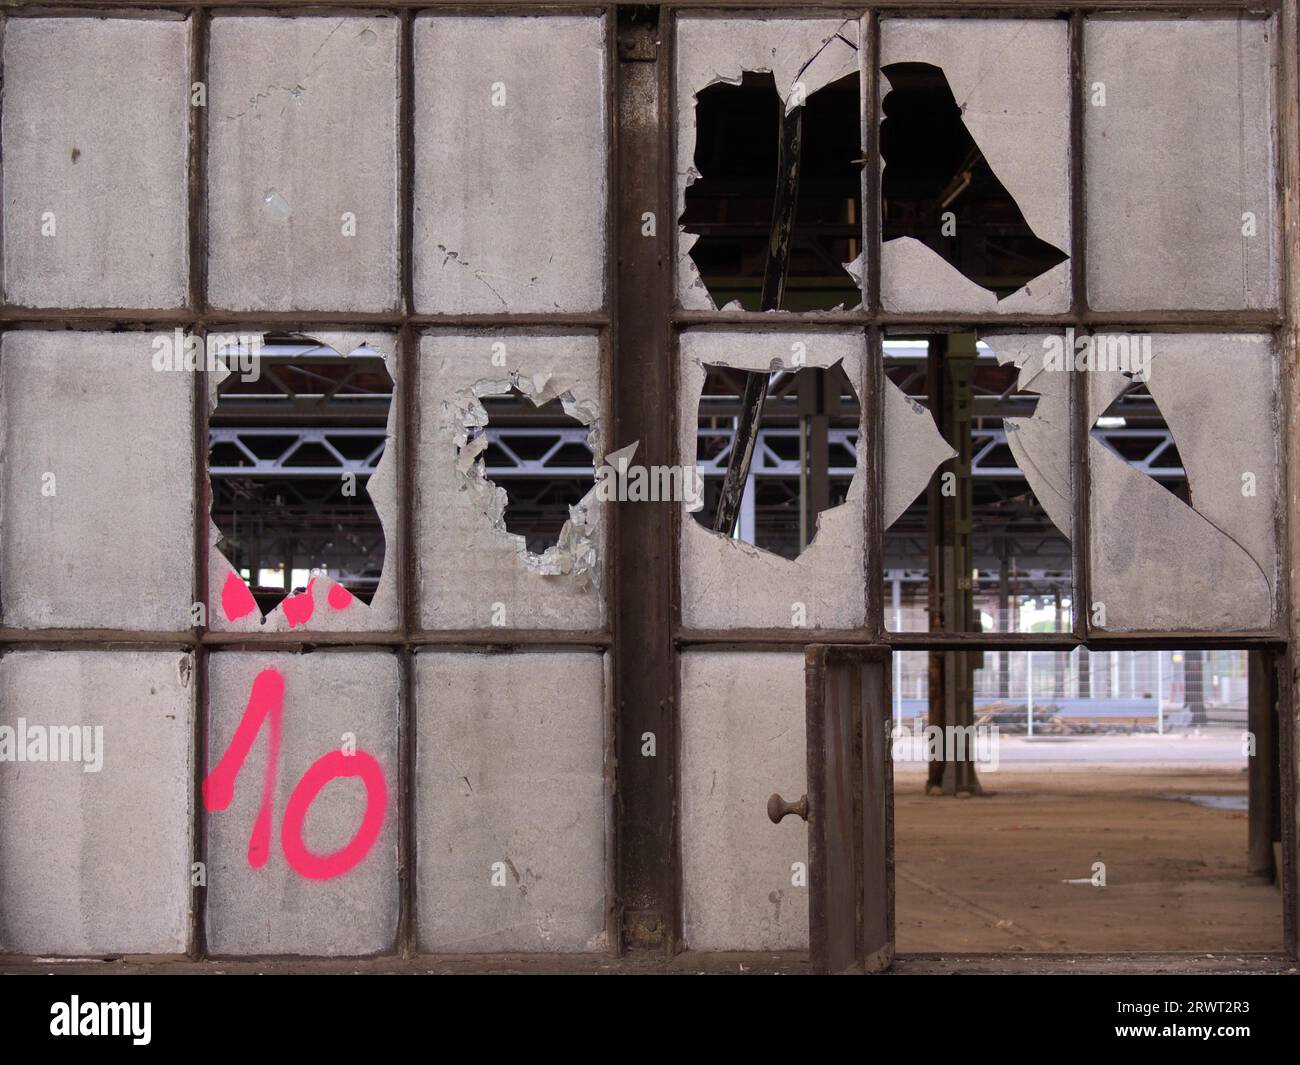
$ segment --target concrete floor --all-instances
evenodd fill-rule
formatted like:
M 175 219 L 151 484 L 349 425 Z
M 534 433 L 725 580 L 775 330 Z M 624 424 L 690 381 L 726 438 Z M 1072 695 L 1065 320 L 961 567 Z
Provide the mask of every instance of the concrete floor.
M 897 948 L 900 954 L 941 952 L 1268 951 L 1282 948 L 1282 903 L 1278 888 L 1246 874 L 1247 814 L 1226 798 L 1246 795 L 1246 776 L 1238 735 L 1176 737 L 1094 737 L 1056 742 L 1007 739 L 1000 743 L 1000 768 L 980 775 L 989 797 L 957 799 L 924 796 L 924 763 L 896 762 L 895 811 Z M 1106 887 L 1090 884 L 1098 861 L 1105 863 Z M 1187 798 L 1218 797 L 1210 806 Z

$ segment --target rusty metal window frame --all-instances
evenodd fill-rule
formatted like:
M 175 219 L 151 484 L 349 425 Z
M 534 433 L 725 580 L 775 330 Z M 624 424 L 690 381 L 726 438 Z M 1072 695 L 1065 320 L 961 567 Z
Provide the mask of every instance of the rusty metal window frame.
M 1272 335 L 1281 367 L 1279 394 L 1285 401 L 1289 384 L 1282 294 L 1274 310 L 1109 312 L 1090 309 L 1087 296 L 1083 121 L 1083 29 L 1089 15 L 1198 19 L 1224 17 L 1265 20 L 1279 14 L 1280 3 L 1202 5 L 1170 2 L 1092 3 L 910 3 L 820 5 L 814 10 L 783 4 L 761 4 L 763 17 L 809 19 L 856 14 L 864 17 L 863 147 L 865 155 L 863 209 L 866 284 L 862 307 L 851 311 L 762 313 L 757 311 L 684 310 L 672 304 L 673 343 L 686 328 L 814 331 L 856 326 L 867 334 L 867 386 L 877 406 L 862 428 L 873 484 L 879 485 L 882 471 L 880 388 L 883 377 L 882 342 L 885 336 L 978 329 L 983 334 L 1072 329 L 1079 335 L 1110 327 L 1167 332 L 1254 332 Z M 1061 313 L 920 313 L 884 311 L 880 300 L 879 136 L 879 82 L 868 75 L 878 67 L 881 20 L 914 17 L 961 19 L 1015 18 L 1069 20 L 1071 307 Z M 676 638 L 681 645 L 704 646 L 726 643 L 800 646 L 812 642 L 884 643 L 899 649 L 1071 649 L 1085 645 L 1097 650 L 1173 647 L 1192 649 L 1243 648 L 1279 650 L 1287 643 L 1289 628 L 1289 576 L 1280 574 L 1276 625 L 1247 632 L 1159 631 L 1116 634 L 1091 631 L 1086 610 L 1075 610 L 1072 631 L 1059 633 L 967 633 L 889 632 L 884 627 L 880 566 L 884 551 L 877 492 L 866 493 L 867 608 L 865 625 L 854 629 L 708 630 L 677 626 Z M 1073 374 L 1071 460 L 1076 473 L 1072 542 L 1073 596 L 1077 603 L 1089 603 L 1087 415 L 1083 380 Z M 682 4 L 673 5 L 673 16 L 734 16 L 737 12 L 724 3 Z M 677 130 L 676 99 L 671 100 L 670 124 Z M 1286 544 L 1285 514 L 1278 543 Z M 1287 464 L 1284 456 L 1280 473 L 1285 482 Z M 1276 223 L 1281 237 L 1282 211 Z
M 1268 629 L 1245 632 L 1168 631 L 1113 634 L 1091 631 L 1088 609 L 1074 609 L 1072 631 L 1059 633 L 965 633 L 889 632 L 884 625 L 882 565 L 884 540 L 878 487 L 883 473 L 883 340 L 886 335 L 979 329 L 984 334 L 1074 329 L 1077 335 L 1110 328 L 1170 332 L 1257 332 L 1272 335 L 1279 364 L 1280 425 L 1291 424 L 1292 358 L 1286 308 L 1296 300 L 1297 279 L 1286 268 L 1284 174 L 1273 176 L 1279 195 L 1279 296 L 1273 310 L 1103 312 L 1088 306 L 1083 117 L 1084 99 L 1084 26 L 1090 15 L 1158 19 L 1279 18 L 1275 157 L 1284 167 L 1287 105 L 1295 87 L 1285 62 L 1284 4 L 1090 3 L 913 3 L 893 2 L 818 6 L 814 11 L 787 3 L 744 5 L 765 17 L 806 19 L 853 15 L 863 16 L 863 143 L 865 159 L 862 210 L 866 256 L 863 304 L 856 310 L 829 313 L 684 310 L 677 305 L 675 286 L 669 298 L 670 362 L 675 368 L 680 335 L 685 328 L 813 331 L 849 326 L 861 327 L 867 339 L 866 389 L 872 404 L 865 404 L 861 441 L 867 449 L 870 490 L 864 496 L 866 623 L 855 629 L 697 629 L 682 625 L 680 579 L 672 581 L 674 644 L 680 650 L 801 650 L 810 643 L 881 645 L 897 650 L 1038 650 L 1247 649 L 1262 651 L 1273 669 L 1289 663 L 1290 568 L 1283 564 L 1278 581 L 1276 623 Z M 1069 87 L 1071 301 L 1069 310 L 1056 314 L 894 313 L 883 311 L 880 295 L 881 244 L 879 143 L 879 56 L 881 20 L 908 17 L 1062 19 L 1068 21 Z M 1283 945 L 1292 957 L 1297 952 L 1296 787 L 1297 756 L 1290 683 L 1278 685 L 1283 823 Z M 1090 603 L 1088 430 L 1085 380 L 1072 374 L 1070 453 L 1073 471 L 1072 597 L 1075 603 Z M 678 16 L 735 16 L 735 5 L 678 3 L 665 13 L 660 40 L 675 41 Z M 1278 531 L 1279 550 L 1287 553 L 1291 540 L 1290 506 L 1283 502 Z M 670 76 L 665 85 L 672 136 L 679 129 L 675 80 Z M 1291 460 L 1281 445 L 1279 477 L 1284 501 L 1290 499 Z M 674 509 L 672 540 L 680 550 L 682 513 Z M 675 205 L 676 189 L 670 179 L 663 204 Z M 678 415 L 676 380 L 667 407 Z M 675 918 L 680 923 L 680 882 L 676 883 Z M 680 703 L 675 661 L 673 702 Z M 676 224 L 669 261 L 676 262 Z
M 413 491 L 417 470 L 419 341 L 422 335 L 492 328 L 503 335 L 586 334 L 598 337 L 604 410 L 610 411 L 612 368 L 610 307 L 614 291 L 614 255 L 606 251 L 605 308 L 595 313 L 416 314 L 413 309 L 414 99 L 413 21 L 422 13 L 441 15 L 581 14 L 606 17 L 606 153 L 612 191 L 614 172 L 613 64 L 616 12 L 614 6 L 517 4 L 485 7 L 432 3 L 323 3 L 319 4 L 161 3 L 150 0 L 130 6 L 93 0 L 73 0 L 57 6 L 31 6 L 3 12 L 0 27 L 19 18 L 111 17 L 124 19 L 177 18 L 190 21 L 191 59 L 186 84 L 209 83 L 208 60 L 212 17 L 305 17 L 327 15 L 389 16 L 398 20 L 398 188 L 401 310 L 396 312 L 309 311 L 233 312 L 211 308 L 206 291 L 208 203 L 206 175 L 207 107 L 190 107 L 188 159 L 188 301 L 185 309 L 161 311 L 19 307 L 0 302 L 0 331 L 45 330 L 148 332 L 179 327 L 200 337 L 229 330 L 317 332 L 347 327 L 392 331 L 401 379 L 392 445 L 397 455 L 397 531 L 384 562 L 397 568 L 399 626 L 392 630 L 268 633 L 215 632 L 202 625 L 182 634 L 103 629 L 29 630 L 0 627 L 0 654 L 18 648 L 58 651 L 179 650 L 193 655 L 196 675 L 193 783 L 192 861 L 207 862 L 206 816 L 200 799 L 211 711 L 208 686 L 208 658 L 214 653 L 287 651 L 299 653 L 354 649 L 386 650 L 397 656 L 399 675 L 397 798 L 399 916 L 396 940 L 384 957 L 417 957 L 414 798 L 415 655 L 423 651 L 474 651 L 486 653 L 544 650 L 607 654 L 613 642 L 608 609 L 604 627 L 594 630 L 553 630 L 504 627 L 463 630 L 427 630 L 420 625 Z M 208 603 L 208 451 L 208 370 L 199 368 L 193 382 L 194 510 L 192 601 Z M 207 961 L 205 889 L 193 888 L 188 959 Z M 612 855 L 607 855 L 606 930 L 610 943 L 617 943 L 613 906 Z M 604 699 L 607 736 L 613 730 L 608 693 Z M 612 233 L 614 195 L 607 204 L 607 222 Z M 612 788 L 606 787 L 607 821 L 612 813 Z
M 802 650 L 809 643 L 869 644 L 896 649 L 1099 649 L 1252 647 L 1289 662 L 1289 568 L 1283 567 L 1279 624 L 1274 631 L 1239 634 L 1161 633 L 1106 636 L 1088 632 L 1086 612 L 1076 611 L 1074 632 L 1055 635 L 888 633 L 883 626 L 881 510 L 876 492 L 864 492 L 867 616 L 864 626 L 850 630 L 686 630 L 680 625 L 679 508 L 664 508 L 648 522 L 612 509 L 605 626 L 588 631 L 501 628 L 426 632 L 419 624 L 412 496 L 419 411 L 414 367 L 422 334 L 484 328 L 526 334 L 558 329 L 598 334 L 608 424 L 615 442 L 638 438 L 624 430 L 650 427 L 650 444 L 675 449 L 677 340 L 687 327 L 775 330 L 857 327 L 867 337 L 867 385 L 875 407 L 863 426 L 870 482 L 881 483 L 882 340 L 887 331 L 980 328 L 1002 331 L 1123 325 L 1174 331 L 1271 331 L 1279 347 L 1284 426 L 1295 422 L 1290 408 L 1292 343 L 1300 285 L 1285 261 L 1296 245 L 1297 172 L 1285 149 L 1296 141 L 1295 63 L 1279 62 L 1278 122 L 1281 205 L 1283 280 L 1279 309 L 1264 312 L 1106 313 L 1089 310 L 1086 297 L 1082 135 L 1082 30 L 1087 15 L 1100 12 L 1157 18 L 1279 18 L 1279 53 L 1295 40 L 1293 0 L 1136 0 L 1000 0 L 979 6 L 966 0 L 866 0 L 799 7 L 791 0 L 685 0 L 661 6 L 636 40 L 620 35 L 637 5 L 520 0 L 494 5 L 438 0 L 308 0 L 302 3 L 67 0 L 7 8 L 0 25 L 22 18 L 181 18 L 191 20 L 191 82 L 208 82 L 208 41 L 213 16 L 387 15 L 398 19 L 400 312 L 216 312 L 207 305 L 206 108 L 190 108 L 188 171 L 188 307 L 172 311 L 30 308 L 0 304 L 0 333 L 24 329 L 145 332 L 181 326 L 199 336 L 229 328 L 316 331 L 347 326 L 392 330 L 403 378 L 396 424 L 398 531 L 385 562 L 398 567 L 399 627 L 393 631 L 265 634 L 215 633 L 200 626 L 186 633 L 0 628 L 0 650 L 181 650 L 193 654 L 196 666 L 193 861 L 206 859 L 206 825 L 198 792 L 208 756 L 207 656 L 226 651 L 310 651 L 351 648 L 387 649 L 398 657 L 400 678 L 398 800 L 400 913 L 397 940 L 379 962 L 428 961 L 416 947 L 414 809 L 414 655 L 438 649 L 499 653 L 536 649 L 609 654 L 612 682 L 607 693 L 607 801 L 614 830 L 607 857 L 607 932 L 618 965 L 644 970 L 628 947 L 653 947 L 669 958 L 681 949 L 677 785 L 678 655 L 684 648 Z M 683 311 L 675 303 L 676 200 L 672 160 L 676 123 L 673 42 L 678 16 L 864 17 L 865 72 L 876 70 L 882 17 L 1067 18 L 1070 44 L 1072 306 L 1054 315 L 888 314 L 880 308 L 879 168 L 864 167 L 863 214 L 867 286 L 861 310 L 826 314 Z M 413 314 L 414 19 L 421 14 L 466 15 L 605 15 L 608 198 L 605 308 L 598 313 Z M 207 602 L 208 382 L 204 369 L 194 379 L 194 600 Z M 1296 951 L 1295 769 L 1291 684 L 1280 684 L 1287 950 Z M 1074 597 L 1087 602 L 1087 478 L 1081 383 L 1075 379 Z M 879 79 L 865 77 L 863 139 L 867 159 L 878 159 Z M 206 964 L 204 891 L 194 889 L 188 959 Z M 658 730 L 659 756 L 652 772 L 634 754 L 646 729 Z M 470 970 L 519 965 L 521 958 L 448 958 L 448 965 Z M 587 964 L 578 959 L 534 955 L 529 967 L 568 969 Z M 639 237 L 640 212 L 654 209 L 660 225 L 653 241 Z M 630 63 L 646 63 L 653 76 L 632 85 Z M 653 113 L 639 113 L 635 93 L 653 92 Z M 1290 499 L 1291 463 L 1283 447 L 1282 478 Z M 1289 551 L 1293 530 L 1285 518 L 1281 550 Z

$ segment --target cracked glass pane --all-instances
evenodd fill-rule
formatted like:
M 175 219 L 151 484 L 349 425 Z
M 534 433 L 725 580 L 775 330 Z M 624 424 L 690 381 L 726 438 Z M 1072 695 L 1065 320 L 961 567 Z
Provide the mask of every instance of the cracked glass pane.
M 1279 562 L 1277 532 L 1280 480 L 1278 447 L 1277 362 L 1271 336 L 1243 334 L 1102 334 L 1078 339 L 1074 365 L 1088 359 L 1092 604 L 1092 625 L 1105 631 L 1245 631 L 1269 627 L 1276 615 Z
M 880 118 L 882 240 L 881 255 L 881 301 L 886 312 L 1065 312 L 1070 304 L 1069 70 L 1067 25 L 1061 20 L 941 19 L 883 19 L 881 25 Z
M 595 484 L 595 470 L 605 466 L 599 339 L 593 335 L 433 334 L 421 340 L 417 548 L 423 625 L 430 629 L 533 628 L 596 629 L 604 618 L 604 501 Z
M 415 19 L 414 298 L 420 313 L 595 312 L 605 304 L 606 220 L 608 198 L 606 28 L 604 17 L 550 15 L 546 18 L 422 16 Z
M 234 310 L 392 311 L 400 306 L 398 79 L 400 23 L 396 17 L 271 18 L 216 15 L 211 22 L 207 124 L 208 297 L 213 306 Z

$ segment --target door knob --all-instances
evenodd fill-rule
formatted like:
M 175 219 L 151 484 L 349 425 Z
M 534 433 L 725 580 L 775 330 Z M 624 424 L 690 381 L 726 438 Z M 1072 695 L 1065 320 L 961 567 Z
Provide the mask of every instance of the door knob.
M 808 818 L 808 799 L 806 793 L 796 803 L 790 803 L 784 800 L 781 795 L 774 793 L 769 797 L 767 805 L 767 812 L 770 819 L 773 823 L 779 823 L 788 814 L 795 814 L 806 822 Z

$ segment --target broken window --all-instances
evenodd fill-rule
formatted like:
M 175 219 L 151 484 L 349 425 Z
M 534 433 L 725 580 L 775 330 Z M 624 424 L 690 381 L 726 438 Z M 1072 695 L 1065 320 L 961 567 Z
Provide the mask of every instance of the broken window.
M 981 343 L 971 333 L 885 341 L 887 378 L 914 404 L 924 409 L 947 442 L 947 458 L 935 469 L 933 452 L 916 451 L 910 461 L 919 475 L 934 469 L 925 493 L 894 504 L 885 538 L 886 624 L 891 631 L 1057 632 L 1070 630 L 1073 609 L 1068 454 L 1068 374 L 1045 374 L 1033 366 L 1035 338 L 991 337 Z M 886 478 L 908 476 L 888 441 Z M 912 492 L 920 491 L 915 477 L 909 482 Z
M 604 621 L 604 502 L 595 485 L 595 470 L 604 463 L 600 339 L 595 335 L 490 333 L 424 335 L 420 350 L 420 409 L 416 480 L 417 546 L 424 626 L 431 629 L 536 628 L 597 629 Z
M 1275 616 L 1278 563 L 1276 528 L 1279 485 L 1276 425 L 1278 367 L 1270 336 L 1244 334 L 1100 334 L 1077 339 L 1076 364 L 1087 359 L 1091 435 L 1089 445 L 1092 599 L 1092 625 L 1102 631 L 1210 630 L 1237 631 L 1266 628 Z
M 683 18 L 678 21 L 677 60 L 677 276 L 678 300 L 683 308 L 811 311 L 856 306 L 861 303 L 862 171 L 859 25 L 856 20 L 806 19 Z
M 716 307 L 736 302 L 745 310 L 822 310 L 858 304 L 860 282 L 845 268 L 861 255 L 861 169 L 859 76 L 855 73 L 821 88 L 787 114 L 772 74 L 746 71 L 739 84 L 714 84 L 697 93 L 695 169 L 700 175 L 685 191 L 686 209 L 679 221 L 686 233 L 699 235 L 689 253 Z M 772 275 L 784 265 L 780 284 Z
M 1068 26 L 1061 20 L 885 18 L 881 23 L 878 89 L 880 95 L 881 233 L 880 293 L 883 310 L 893 312 L 1065 312 L 1071 303 L 1070 224 L 1070 103 Z
M 507 494 L 503 517 L 505 527 L 510 533 L 524 537 L 530 554 L 540 555 L 557 544 L 574 507 L 588 494 L 594 483 L 593 456 L 589 442 L 590 428 L 566 413 L 558 397 L 538 405 L 514 387 L 504 396 L 484 396 L 482 402 L 489 420 L 481 432 L 488 441 L 482 456 L 484 477 Z
M 1026 760 L 1075 756 L 1125 718 L 1132 733 L 1213 735 L 1217 798 L 1243 799 L 1242 732 L 1262 743 L 1249 765 L 1253 863 L 1260 768 L 1276 773 L 1277 693 L 1242 721 L 1242 657 L 1149 648 L 1250 642 L 1250 670 L 1285 683 L 1280 581 L 1282 361 L 1296 346 L 1279 319 L 1278 147 L 1294 137 L 1277 70 L 1278 4 L 1241 17 L 1140 19 L 1074 9 L 1016 20 L 994 6 L 945 18 L 788 16 L 619 5 L 603 12 L 280 18 L 8 18 L 3 40 L 5 229 L 3 608 L 5 720 L 41 705 L 133 713 L 160 743 L 131 744 L 155 788 L 139 793 L 119 771 L 88 810 L 72 778 L 36 793 L 31 772 L 0 774 L 0 953 L 356 956 L 418 951 L 624 952 L 627 947 L 802 950 L 822 863 L 801 821 L 765 822 L 765 797 L 818 792 L 805 757 L 805 645 L 875 639 L 884 619 L 937 637 L 897 639 L 895 697 L 940 721 L 997 724 Z M 899 802 L 899 945 L 934 950 L 1054 947 L 1180 949 L 1113 911 L 1142 893 L 1194 940 L 1233 907 L 1279 908 L 1272 885 L 1249 895 L 1220 824 L 1178 854 L 1145 839 L 1159 815 L 1142 774 L 1090 791 L 1007 769 L 990 803 Z M 198 820 L 205 753 L 225 751 L 271 661 L 286 672 L 280 757 L 259 736 L 249 757 L 282 771 L 261 823 L 326 853 L 353 835 L 364 778 L 313 802 L 302 773 L 356 740 L 382 764 L 389 800 L 369 858 L 336 887 L 285 880 L 302 856 L 249 868 L 257 785 L 245 773 L 227 815 Z M 1011 321 L 1168 321 L 1180 302 L 1200 321 L 1264 336 L 1159 337 L 1150 379 L 1047 371 L 1040 338 L 991 335 Z M 210 404 L 194 403 L 194 379 L 149 366 L 150 334 L 229 313 L 246 321 L 264 311 L 313 335 L 260 338 L 281 380 L 207 374 Z M 709 492 L 692 519 L 650 501 L 617 503 L 623 534 L 607 546 L 604 500 L 591 488 L 608 444 L 637 464 L 705 465 Z M 1071 619 L 1138 654 L 1053 650 L 988 630 L 1057 634 Z M 329 339 L 324 322 L 386 321 L 419 349 Z M 182 634 L 212 654 L 114 651 L 128 632 Z M 1088 520 L 1089 601 L 1073 603 L 1069 552 L 1075 516 Z M 795 315 L 855 304 L 866 258 L 879 304 L 817 323 Z M 704 320 L 718 305 L 785 312 L 750 329 Z M 195 856 L 207 860 L 206 909 L 173 876 Z M 382 354 L 373 385 L 344 387 L 335 369 Z M 198 193 L 212 239 L 189 248 L 187 191 Z M 1104 845 L 1119 892 L 1082 886 Z M 859 794 L 879 840 L 888 782 Z M 187 142 L 184 111 L 204 104 L 206 146 Z M 154 62 L 101 75 L 142 40 Z M 863 248 L 862 218 L 884 206 L 884 232 Z M 207 580 L 194 572 L 195 535 L 212 538 Z M 953 848 L 921 866 L 914 842 L 941 838 Z M 211 422 L 211 492 L 194 488 Z M 885 158 L 863 156 L 862 124 L 883 134 Z M 647 282 L 673 253 L 674 292 Z M 166 814 L 138 832 L 141 793 Z M 39 840 L 64 840 L 54 877 Z M 1195 866 L 1227 871 L 1213 897 Z M 1163 805 L 1203 817 L 1201 794 Z M 123 866 L 123 834 L 150 852 Z M 1088 241 L 1086 278 L 1064 257 Z M 863 207 L 862 165 L 883 193 Z M 962 939 L 921 943 L 943 921 Z M 642 394 L 625 385 L 658 356 Z M 1274 815 L 1294 840 L 1294 803 Z M 1090 938 L 1064 940 L 1069 913 Z M 643 180 L 671 169 L 670 192 Z M 189 608 L 210 590 L 206 620 Z
M 354 598 L 369 605 L 378 587 L 385 560 L 385 532 L 368 488 L 385 452 L 393 384 L 382 355 L 364 346 L 345 356 L 311 338 L 273 335 L 262 339 L 251 359 L 241 363 L 228 351 L 230 373 L 218 384 L 210 419 L 209 471 L 212 488 L 212 519 L 219 533 L 218 548 L 234 569 L 215 590 L 228 622 L 258 611 L 264 618 L 282 603 L 291 626 L 309 618 L 314 579 L 328 577 L 328 604 L 342 610 Z
M 1067 258 L 1066 253 L 1035 235 L 1010 192 L 997 177 L 963 120 L 963 113 L 941 68 L 927 63 L 894 63 L 881 68 L 891 88 L 883 98 L 880 149 L 884 167 L 882 178 L 882 238 L 885 242 L 908 236 L 924 244 L 974 283 L 1004 299 Z
M 1112 453 L 1152 479 L 1184 503 L 1190 504 L 1188 485 L 1181 458 L 1167 424 L 1145 382 L 1136 380 L 1125 388 L 1093 423 L 1090 436 Z
M 813 541 L 821 512 L 844 503 L 856 470 L 861 407 L 856 393 L 839 362 L 830 367 L 768 373 L 709 365 L 700 404 L 697 460 L 704 484 L 703 507 L 692 515 L 702 526 L 793 560 Z M 755 377 L 765 381 L 768 390 L 757 423 L 747 477 L 738 484 L 739 497 L 722 516 L 719 512 L 727 472 L 738 446 L 743 446 L 743 397 Z
M 677 426 L 679 465 L 694 466 L 705 491 L 683 499 L 680 525 L 682 614 L 686 624 L 703 628 L 780 627 L 855 627 L 865 614 L 864 567 L 866 448 L 858 447 L 866 340 L 860 331 L 820 331 L 815 333 L 725 332 L 705 328 L 687 330 L 680 336 Z

